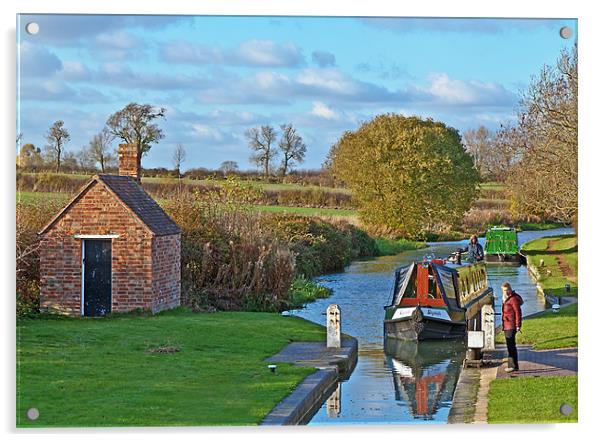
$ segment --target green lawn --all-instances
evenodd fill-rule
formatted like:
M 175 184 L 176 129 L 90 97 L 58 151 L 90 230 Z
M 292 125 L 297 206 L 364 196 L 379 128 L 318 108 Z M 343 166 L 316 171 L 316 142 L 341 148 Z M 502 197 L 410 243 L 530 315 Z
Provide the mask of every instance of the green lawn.
M 19 320 L 17 326 L 17 427 L 125 426 L 255 425 L 305 377 L 314 369 L 279 363 L 276 375 L 270 372 L 264 359 L 276 353 L 291 341 L 314 341 L 326 339 L 323 327 L 297 318 L 265 313 L 233 313 L 193 314 L 182 309 L 153 316 L 128 316 L 99 319 L 41 319 Z M 30 421 L 25 418 L 26 410 L 35 406 L 41 414 L 38 420 Z M 160 353 L 149 351 L 160 347 L 173 347 L 180 350 L 174 353 Z
M 574 347 L 578 346 L 578 309 L 576 303 L 565 308 L 560 309 L 558 313 L 548 311 L 539 316 L 523 320 L 522 332 L 517 334 L 517 344 L 531 344 L 536 349 L 544 349 Z M 496 341 L 499 343 L 505 343 L 503 333 L 497 334 Z
M 569 377 L 521 377 L 506 379 L 496 379 L 491 382 L 488 398 L 488 423 L 544 423 L 577 422 L 578 412 L 578 384 L 576 375 Z M 568 417 L 560 413 L 560 406 L 566 403 L 573 407 L 573 411 Z
M 548 293 L 555 296 L 578 296 L 578 265 L 577 261 L 578 255 L 578 251 L 577 236 L 573 234 L 539 238 L 523 245 L 522 251 L 527 257 L 529 264 L 537 268 L 540 275 L 539 282 L 544 290 Z M 570 291 L 566 293 L 565 284 L 570 284 Z M 538 265 L 543 258 L 544 264 L 543 268 Z M 561 267 L 561 263 L 565 263 L 564 274 Z

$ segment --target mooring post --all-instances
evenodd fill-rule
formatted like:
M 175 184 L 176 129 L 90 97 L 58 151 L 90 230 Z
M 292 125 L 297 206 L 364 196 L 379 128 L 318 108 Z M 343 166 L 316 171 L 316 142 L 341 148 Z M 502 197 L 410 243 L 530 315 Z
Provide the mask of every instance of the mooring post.
M 341 323 L 340 310 L 339 306 L 335 304 L 330 304 L 327 309 L 327 348 L 341 348 Z
M 481 310 L 481 319 L 482 329 L 484 333 L 484 345 L 483 350 L 495 350 L 495 314 L 493 305 L 484 305 Z

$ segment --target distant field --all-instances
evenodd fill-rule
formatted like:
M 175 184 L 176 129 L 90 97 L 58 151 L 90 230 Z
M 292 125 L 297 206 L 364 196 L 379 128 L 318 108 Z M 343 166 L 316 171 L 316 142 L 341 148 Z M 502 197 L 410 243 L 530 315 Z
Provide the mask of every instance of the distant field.
M 504 190 L 505 186 L 503 183 L 497 182 L 487 182 L 481 184 L 480 187 L 483 190 Z
M 296 214 L 310 216 L 314 216 L 353 217 L 357 215 L 357 212 L 353 210 L 337 209 L 298 207 L 276 206 L 271 206 L 253 205 L 253 210 L 272 213 L 283 213 Z M 62 202 L 67 202 L 72 196 L 71 194 L 61 193 L 39 192 L 17 192 L 17 201 L 26 204 L 35 204 L 47 200 Z M 163 200 L 159 199 L 158 201 L 160 204 Z
M 265 190 L 319 190 L 327 192 L 336 192 L 350 194 L 351 190 L 344 188 L 324 187 L 313 185 L 308 185 L 281 183 L 270 183 L 252 180 L 243 180 L 243 182 Z M 195 179 L 184 178 L 180 181 L 185 184 L 196 185 L 211 185 L 220 184 L 220 180 L 203 179 L 199 180 Z M 178 182 L 177 178 L 165 177 L 143 177 L 141 181 L 151 183 L 157 183 L 174 184 Z M 91 177 L 93 175 L 79 174 L 72 174 L 62 173 L 58 175 L 74 179 L 86 179 Z M 34 175 L 36 174 L 27 172 L 23 175 Z
M 256 205 L 252 208 L 260 212 L 280 213 L 287 213 L 314 216 L 326 216 L 349 217 L 356 216 L 357 212 L 354 210 L 337 209 L 319 208 L 296 207 L 276 206 L 268 206 Z
M 41 192 L 17 192 L 16 197 L 16 201 L 21 203 L 28 204 L 35 204 L 39 202 L 51 200 L 52 201 L 62 201 L 67 202 L 72 196 L 71 194 L 63 193 Z

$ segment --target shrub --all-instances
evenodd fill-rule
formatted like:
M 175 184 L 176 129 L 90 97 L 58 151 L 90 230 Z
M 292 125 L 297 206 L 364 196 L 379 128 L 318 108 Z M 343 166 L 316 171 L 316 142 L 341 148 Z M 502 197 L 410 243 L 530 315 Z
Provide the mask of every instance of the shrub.
M 289 309 L 296 309 L 303 308 L 306 304 L 322 298 L 328 298 L 332 293 L 331 289 L 320 285 L 310 279 L 299 277 L 294 280 L 289 293 Z
M 296 255 L 296 273 L 310 278 L 319 274 L 340 271 L 354 259 L 364 256 L 374 256 L 377 252 L 377 247 L 375 242 L 367 233 L 352 225 L 343 221 L 329 222 L 319 219 L 300 216 L 279 214 L 264 216 L 266 226 L 279 238 L 290 243 L 292 248 Z
M 56 213 L 61 207 L 60 203 L 50 200 L 34 205 L 22 203 L 17 203 L 16 210 L 16 303 L 18 316 L 28 316 L 39 312 L 39 240 L 37 233 Z
M 183 302 L 194 309 L 213 307 L 223 310 L 248 310 L 277 311 L 287 308 L 289 293 L 295 270 L 294 255 L 286 242 L 273 237 L 263 226 L 259 215 L 244 209 L 251 195 L 236 182 L 230 185 L 210 194 L 184 194 L 163 204 L 166 210 L 182 228 L 182 290 Z

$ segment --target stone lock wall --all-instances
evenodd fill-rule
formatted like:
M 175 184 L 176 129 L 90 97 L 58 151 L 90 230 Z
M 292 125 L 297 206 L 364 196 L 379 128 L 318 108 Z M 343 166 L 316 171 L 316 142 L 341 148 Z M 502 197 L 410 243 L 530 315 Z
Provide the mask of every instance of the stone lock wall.
M 140 221 L 113 195 L 101 183 L 95 183 L 45 234 L 41 241 L 40 258 L 41 292 L 40 290 L 41 309 L 75 315 L 81 315 L 82 264 L 82 240 L 73 235 L 102 235 L 115 234 L 120 236 L 112 239 L 112 312 L 124 312 L 137 308 L 155 311 L 180 305 L 180 235 L 154 237 Z

